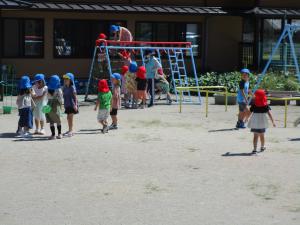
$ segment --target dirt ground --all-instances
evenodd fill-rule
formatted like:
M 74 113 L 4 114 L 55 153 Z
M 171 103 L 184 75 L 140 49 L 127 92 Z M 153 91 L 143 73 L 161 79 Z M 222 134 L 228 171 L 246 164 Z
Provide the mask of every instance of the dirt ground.
M 284 107 L 272 107 L 278 127 L 267 130 L 267 152 L 252 157 L 248 153 L 252 151 L 252 136 L 249 130 L 233 130 L 236 120 L 237 106 L 230 106 L 228 112 L 224 113 L 224 106 L 209 105 L 209 117 L 205 119 L 204 106 L 184 105 L 182 114 L 178 113 L 178 105 L 160 105 L 146 110 L 121 110 L 119 114 L 119 130 L 104 135 L 100 132 L 92 106 L 83 106 L 75 119 L 76 135 L 71 138 L 65 138 L 61 140 L 49 141 L 43 135 L 26 140 L 14 137 L 17 124 L 17 113 L 0 116 L 0 225 L 222 225 L 300 225 L 300 128 L 293 128 L 292 122 L 300 115 L 300 108 L 295 106 L 289 107 L 288 129 L 283 128 Z M 66 116 L 63 115 L 63 130 L 66 131 Z M 47 124 L 47 134 L 51 132 Z

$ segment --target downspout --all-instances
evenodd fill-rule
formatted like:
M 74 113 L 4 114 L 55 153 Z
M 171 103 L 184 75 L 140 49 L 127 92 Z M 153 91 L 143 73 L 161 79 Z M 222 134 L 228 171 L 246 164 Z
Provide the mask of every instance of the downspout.
M 204 27 L 203 32 L 204 30 L 203 41 L 203 52 L 204 54 L 202 55 L 201 66 L 202 64 L 201 68 L 201 71 L 202 73 L 206 71 L 207 71 L 207 65 L 208 49 L 208 22 L 209 16 L 205 16 L 204 19 Z

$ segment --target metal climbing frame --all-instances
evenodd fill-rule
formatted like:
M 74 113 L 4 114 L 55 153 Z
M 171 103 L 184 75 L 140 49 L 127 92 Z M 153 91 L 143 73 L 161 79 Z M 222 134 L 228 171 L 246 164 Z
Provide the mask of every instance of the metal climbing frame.
M 179 93 L 177 89 L 176 90 L 176 85 L 183 86 L 189 86 L 186 62 L 190 57 L 191 69 L 192 73 L 194 73 L 190 75 L 195 78 L 196 84 L 199 85 L 198 80 L 195 62 L 193 55 L 193 50 L 190 42 L 150 42 L 134 41 L 130 42 L 126 41 L 110 41 L 102 40 L 99 46 L 95 46 L 92 63 L 90 69 L 88 82 L 86 90 L 86 98 L 87 98 L 89 91 L 90 84 L 93 76 L 93 69 L 97 52 L 99 51 L 105 54 L 108 66 L 108 71 L 110 75 L 115 71 L 119 71 L 120 68 L 113 68 L 112 65 L 112 58 L 111 60 L 112 53 L 123 50 L 129 51 L 135 55 L 135 57 L 140 57 L 143 65 L 145 65 L 144 51 L 150 49 L 156 51 L 158 60 L 162 64 L 163 61 L 167 60 L 168 62 L 171 78 L 172 76 L 172 84 L 176 98 L 177 102 L 179 98 Z M 191 95 L 189 90 L 184 93 L 186 103 L 187 102 L 191 102 Z M 198 91 L 198 100 L 201 105 L 201 99 L 200 88 Z M 164 54 L 166 56 L 164 59 Z
M 295 46 L 293 40 L 293 34 L 300 30 L 300 24 L 285 24 L 285 26 L 282 33 L 277 42 L 275 46 L 272 50 L 272 52 L 262 72 L 258 78 L 257 82 L 253 90 L 254 93 L 259 87 L 262 81 L 265 76 L 267 71 L 270 66 L 274 56 L 275 55 L 277 50 L 279 50 L 279 49 L 281 42 L 287 38 L 289 42 L 291 47 L 291 51 L 296 70 L 296 74 L 298 78 L 298 79 L 300 83 L 300 75 L 299 64 L 297 60 L 297 54 L 296 56 Z

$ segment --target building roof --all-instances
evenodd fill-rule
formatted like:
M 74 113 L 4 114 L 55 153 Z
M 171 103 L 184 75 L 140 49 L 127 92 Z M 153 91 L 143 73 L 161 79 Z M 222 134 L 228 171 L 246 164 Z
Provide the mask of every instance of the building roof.
M 131 13 L 154 13 L 165 14 L 163 13 L 174 14 L 228 14 L 220 7 L 210 7 L 188 6 L 175 6 L 153 5 L 129 5 L 113 4 L 91 3 L 73 3 L 69 2 L 33 1 L 27 2 L 23 1 L 9 0 L 0 0 L 0 8 L 19 8 L 31 6 L 30 7 L 31 10 L 69 11 L 99 12 L 108 12 Z
M 246 14 L 258 16 L 270 16 L 275 17 L 292 16 L 296 16 L 300 17 L 300 9 L 282 9 L 274 8 L 264 8 L 256 7 L 250 10 L 245 11 L 244 14 Z
M 30 7 L 33 5 L 30 2 L 18 0 L 0 0 L 0 9 L 3 8 L 11 9 L 18 8 L 25 8 Z

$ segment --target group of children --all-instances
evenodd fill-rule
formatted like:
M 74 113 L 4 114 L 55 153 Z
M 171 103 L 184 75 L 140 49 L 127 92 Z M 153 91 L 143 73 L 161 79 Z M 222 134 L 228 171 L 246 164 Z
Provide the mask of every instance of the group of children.
M 19 114 L 18 128 L 17 133 L 22 137 L 31 137 L 29 130 L 33 128 L 33 119 L 35 122 L 35 130 L 34 135 L 45 135 L 45 131 L 44 126 L 46 122 L 50 124 L 51 135 L 49 139 L 61 139 L 63 136 L 61 130 L 61 115 L 63 102 L 66 115 L 67 114 L 68 127 L 70 128 L 63 135 L 69 137 L 73 136 L 73 116 L 78 113 L 78 104 L 74 79 L 74 75 L 71 73 L 67 73 L 63 76 L 64 84 L 62 89 L 59 75 L 54 75 L 50 77 L 48 85 L 46 85 L 45 76 L 42 74 L 36 74 L 32 83 L 29 76 L 23 76 L 20 81 L 19 86 L 19 92 L 16 103 L 18 108 Z M 55 134 L 55 123 L 57 128 L 57 137 Z

